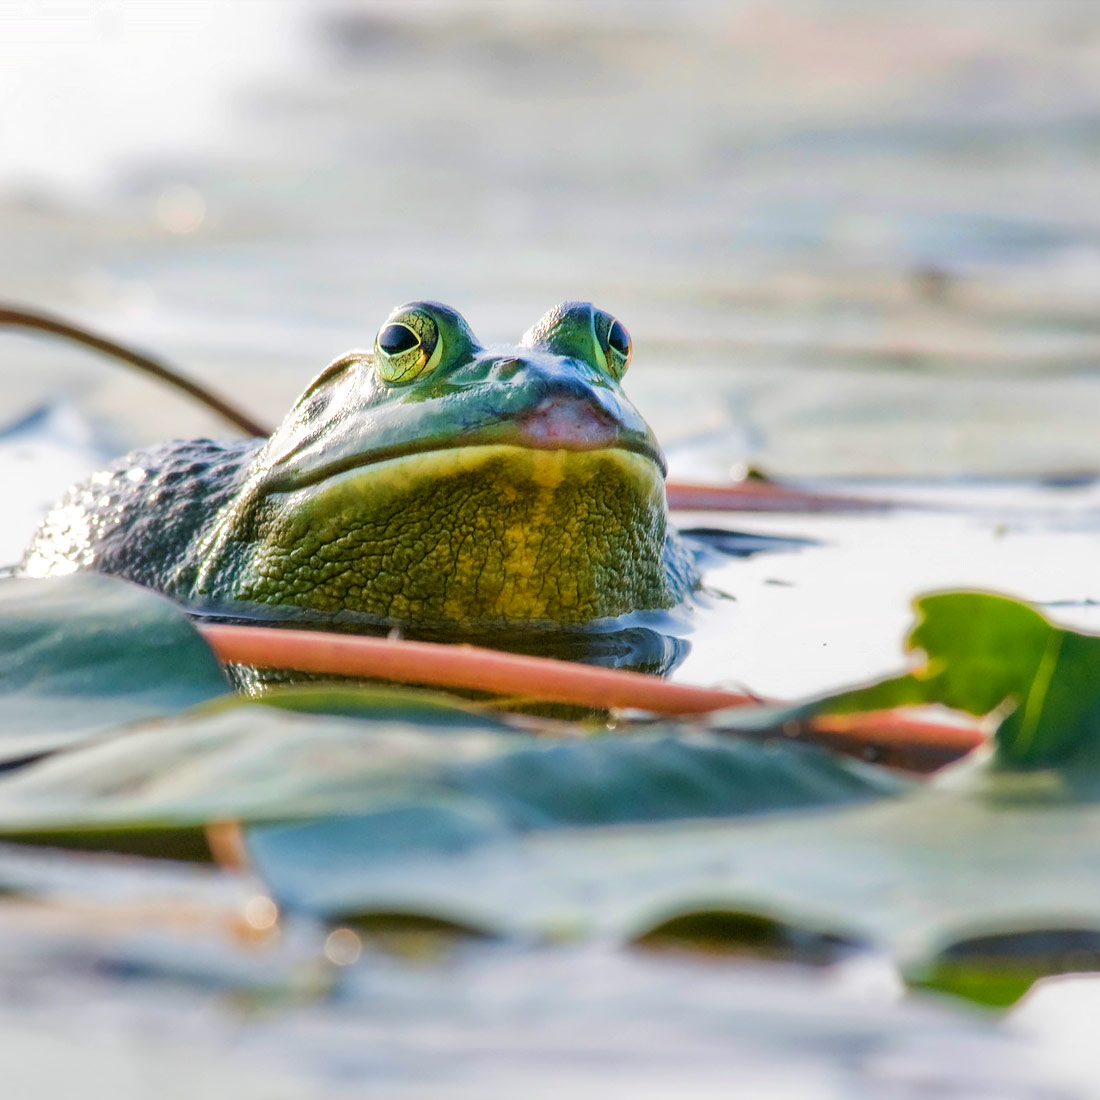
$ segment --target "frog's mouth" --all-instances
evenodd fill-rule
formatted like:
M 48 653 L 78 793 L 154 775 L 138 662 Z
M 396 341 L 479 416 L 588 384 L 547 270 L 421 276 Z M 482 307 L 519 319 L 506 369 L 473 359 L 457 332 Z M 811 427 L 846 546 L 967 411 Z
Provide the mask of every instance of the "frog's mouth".
M 258 508 L 225 516 L 205 548 L 196 591 L 205 596 L 222 594 L 239 601 L 290 604 L 326 612 L 353 611 L 389 620 L 428 623 L 580 623 L 674 603 L 664 566 L 667 508 L 662 473 L 651 457 L 616 446 L 560 447 L 560 420 L 535 422 L 534 437 L 545 445 L 473 444 L 399 456 L 344 470 L 317 483 L 267 495 Z
M 621 451 L 647 459 L 662 480 L 667 472 L 667 463 L 652 434 L 627 427 L 603 410 L 585 401 L 567 397 L 553 396 L 545 399 L 524 415 L 475 426 L 438 441 L 418 439 L 343 455 L 312 467 L 274 464 L 262 479 L 262 494 L 289 493 L 337 479 L 348 473 L 394 461 L 445 451 L 461 451 L 486 447 L 501 446 L 536 452 L 556 451 L 579 452 Z
M 605 491 L 646 500 L 646 507 L 665 511 L 663 474 L 649 455 L 616 445 L 602 447 L 532 446 L 507 443 L 471 443 L 408 453 L 344 469 L 315 483 L 281 491 L 277 494 L 293 507 L 309 508 L 311 502 L 342 500 L 345 505 L 363 508 L 363 496 L 370 495 L 373 510 L 383 497 L 436 492 L 455 480 L 474 476 L 496 485 L 504 497 L 514 498 L 513 489 L 539 495 L 584 482 L 591 499 L 599 498 L 601 482 L 608 478 Z

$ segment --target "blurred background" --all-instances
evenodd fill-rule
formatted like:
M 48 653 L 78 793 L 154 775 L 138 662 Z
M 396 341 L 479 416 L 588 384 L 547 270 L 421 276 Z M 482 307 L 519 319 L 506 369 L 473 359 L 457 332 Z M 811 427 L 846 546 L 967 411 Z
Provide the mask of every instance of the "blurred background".
M 858 518 L 751 517 L 752 530 L 821 538 L 808 549 L 716 565 L 683 633 L 692 645 L 676 676 L 793 698 L 896 669 L 913 593 L 951 584 L 999 588 L 1043 603 L 1063 620 L 1100 630 L 1100 486 L 1100 440 L 1100 8 L 1086 0 L 448 0 L 3 0 L 0 4 L 0 299 L 51 311 L 168 359 L 274 424 L 313 375 L 347 348 L 367 345 L 393 305 L 433 297 L 460 308 L 484 342 L 512 341 L 558 300 L 588 298 L 617 315 L 635 337 L 627 389 L 666 445 L 673 477 L 724 480 L 753 463 L 782 478 L 894 480 L 881 495 L 921 494 L 898 479 L 952 479 L 931 492 L 974 509 Z M 13 1097 L 238 1097 L 242 1100 L 346 1100 L 367 1083 L 389 1096 L 727 1096 L 731 1078 L 750 1096 L 1065 1096 L 1018 1053 L 1021 1038 L 1039 1036 L 1059 1082 L 1072 1070 L 1096 1096 L 1095 987 L 1068 1001 L 1051 985 L 1003 1027 L 938 1004 L 906 1002 L 893 963 L 871 957 L 821 976 L 583 946 L 476 945 L 452 963 L 412 951 L 400 962 L 371 951 L 339 981 L 317 970 L 317 941 L 289 924 L 274 955 L 198 922 L 199 877 L 183 879 L 171 928 L 194 922 L 189 952 L 140 913 L 122 943 L 86 898 L 146 897 L 151 873 L 27 858 L 27 873 L 79 899 L 70 924 L 5 905 L 0 950 L 0 1051 Z M 78 348 L 0 330 L 0 564 L 17 560 L 37 517 L 68 482 L 133 444 L 227 429 L 182 399 Z M 224 905 L 225 879 L 212 875 L 203 890 Z
M 390 307 L 409 298 L 437 297 L 461 309 L 484 342 L 512 340 L 557 300 L 588 297 L 621 317 L 636 341 L 628 388 L 670 451 L 674 475 L 723 478 L 750 460 L 781 476 L 931 476 L 1075 472 L 1100 467 L 1100 202 L 1100 14 L 1077 0 L 935 2 L 630 0 L 395 1 L 9 0 L 0 9 L 0 297 L 59 312 L 168 358 L 275 422 L 312 375 L 341 350 L 369 344 Z M 2 333 L 0 396 L 9 425 L 62 392 L 116 445 L 224 429 L 181 401 L 77 350 Z

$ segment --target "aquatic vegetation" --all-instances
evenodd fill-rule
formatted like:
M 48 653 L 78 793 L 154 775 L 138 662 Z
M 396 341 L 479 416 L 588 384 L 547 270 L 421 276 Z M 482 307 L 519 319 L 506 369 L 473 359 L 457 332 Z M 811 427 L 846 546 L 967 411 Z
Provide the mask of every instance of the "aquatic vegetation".
M 233 821 L 237 844 L 281 908 L 340 922 L 434 923 L 500 936 L 693 942 L 748 952 L 763 934 L 772 951 L 794 958 L 806 936 L 826 935 L 849 951 L 887 951 L 911 980 L 987 1000 L 1012 1000 L 1040 974 L 1082 964 L 1081 936 L 1100 935 L 1100 885 L 1088 871 L 1098 854 L 1100 639 L 1055 627 L 1025 604 L 985 593 L 943 593 L 919 599 L 912 669 L 899 676 L 794 706 L 740 706 L 700 721 L 618 722 L 614 728 L 511 716 L 427 691 L 351 686 L 273 688 L 258 702 L 233 695 L 199 633 L 167 600 L 111 577 L 80 575 L 50 581 L 3 580 L 7 661 L 0 668 L 0 693 L 13 702 L 0 736 L 3 758 L 24 764 L 0 774 L 0 837 L 10 840 L 203 859 L 207 830 Z M 810 715 L 929 703 L 986 716 L 992 731 L 987 747 L 925 782 L 791 741 L 776 727 Z

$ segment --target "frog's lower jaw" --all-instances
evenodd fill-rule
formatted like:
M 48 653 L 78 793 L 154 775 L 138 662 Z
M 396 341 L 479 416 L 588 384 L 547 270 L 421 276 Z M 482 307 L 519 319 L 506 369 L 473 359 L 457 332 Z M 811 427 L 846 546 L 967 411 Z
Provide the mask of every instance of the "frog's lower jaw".
M 320 484 L 250 500 L 247 491 L 219 517 L 199 547 L 200 569 L 192 583 L 191 597 L 206 602 L 247 601 L 333 612 L 346 610 L 396 621 L 465 625 L 524 622 L 576 624 L 640 609 L 670 607 L 681 599 L 694 579 L 667 531 L 667 512 L 662 474 L 650 458 L 624 450 L 537 450 L 505 444 L 456 448 L 401 457 L 346 471 Z

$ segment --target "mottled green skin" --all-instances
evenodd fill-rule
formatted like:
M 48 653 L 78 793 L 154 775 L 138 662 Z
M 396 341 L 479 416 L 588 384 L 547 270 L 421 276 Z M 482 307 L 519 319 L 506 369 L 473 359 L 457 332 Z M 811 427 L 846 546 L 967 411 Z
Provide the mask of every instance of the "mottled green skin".
M 696 581 L 692 560 L 667 525 L 662 456 L 652 433 L 619 387 L 622 363 L 608 343 L 608 317 L 585 303 L 567 303 L 548 314 L 514 348 L 483 350 L 457 313 L 433 303 L 418 303 L 390 315 L 422 342 L 414 351 L 390 357 L 382 347 L 341 357 L 313 381 L 269 441 L 178 441 L 130 454 L 75 488 L 49 513 L 23 559 L 22 571 L 35 577 L 90 568 L 127 577 L 194 605 L 286 607 L 333 615 L 347 612 L 385 621 L 466 626 L 500 623 L 576 624 L 679 602 Z

